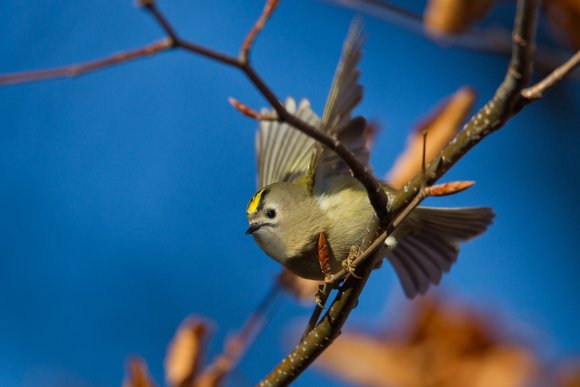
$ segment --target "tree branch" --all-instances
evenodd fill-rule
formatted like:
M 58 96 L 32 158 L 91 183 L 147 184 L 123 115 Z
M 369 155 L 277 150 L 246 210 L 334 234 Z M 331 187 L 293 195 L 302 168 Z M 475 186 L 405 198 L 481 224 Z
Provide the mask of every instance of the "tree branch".
M 344 281 L 331 307 L 315 328 L 305 337 L 303 342 L 267 377 L 262 381 L 262 385 L 279 385 L 291 382 L 340 334 L 340 330 L 357 301 L 374 264 L 372 253 L 405 217 L 422 199 L 421 188 L 423 183 L 431 185 L 447 172 L 461 157 L 488 135 L 502 127 L 509 118 L 518 111 L 524 100 L 520 92 L 529 84 L 534 43 L 534 33 L 538 0 L 518 0 L 513 37 L 513 44 L 511 61 L 505 78 L 492 99 L 465 125 L 463 129 L 439 155 L 426 166 L 424 176 L 417 175 L 398 192 L 390 204 L 385 192 L 369 170 L 357 160 L 353 153 L 337 140 L 289 113 L 274 93 L 250 65 L 248 59 L 253 41 L 273 11 L 277 1 L 270 0 L 261 16 L 242 45 L 239 58 L 210 49 L 181 38 L 156 6 L 154 0 L 141 0 L 141 4 L 148 10 L 167 34 L 167 38 L 148 46 L 84 64 L 49 70 L 0 76 L 0 84 L 13 83 L 77 75 L 172 48 L 179 48 L 241 70 L 276 111 L 278 120 L 289 124 L 334 151 L 347 163 L 353 174 L 364 186 L 378 218 L 374 220 L 370 228 L 369 235 L 382 234 L 378 239 L 367 239 L 360 248 L 366 250 L 363 255 L 371 257 L 360 264 L 355 272 L 360 278 L 350 276 Z M 551 79 L 545 88 L 550 87 L 562 77 L 565 73 Z
M 426 167 L 426 184 L 431 185 L 435 182 L 446 172 L 466 153 L 488 135 L 502 127 L 505 123 L 516 111 L 516 106 L 521 100 L 521 92 L 528 84 L 531 76 L 534 45 L 534 34 L 537 12 L 537 0 L 518 0 L 513 36 L 513 48 L 511 60 L 504 80 L 497 89 L 493 98 L 466 124 L 462 130 Z M 421 175 L 417 175 L 400 190 L 391 204 L 391 211 L 397 212 L 403 209 L 406 204 L 410 203 L 419 190 L 421 179 Z
M 141 48 L 125 51 L 100 59 L 79 64 L 55 68 L 36 71 L 14 73 L 10 74 L 0 75 L 0 85 L 5 85 L 52 79 L 67 77 L 74 77 L 106 68 L 118 64 L 144 57 L 153 55 L 171 48 L 173 43 L 167 39 L 163 39 Z
M 274 93 L 261 78 L 247 60 L 254 39 L 274 10 L 278 0 L 268 0 L 262 14 L 250 32 L 242 45 L 240 59 L 202 46 L 181 38 L 156 5 L 155 0 L 140 0 L 139 4 L 145 8 L 155 19 L 166 33 L 168 38 L 154 45 L 153 49 L 148 46 L 135 52 L 122 53 L 104 60 L 116 63 L 128 60 L 126 56 L 132 59 L 170 48 L 179 48 L 241 70 L 272 106 L 278 115 L 278 120 L 289 124 L 305 134 L 320 142 L 325 147 L 335 152 L 342 158 L 352 171 L 354 177 L 358 179 L 367 191 L 371 204 L 382 223 L 386 224 L 389 219 L 387 196 L 368 168 L 361 163 L 351 151 L 334 138 L 289 113 Z M 79 73 L 78 66 L 68 66 L 59 69 L 0 76 L 0 85 L 3 78 L 6 83 L 16 83 L 75 75 Z M 87 72 L 104 67 L 109 64 L 102 65 L 99 61 L 88 63 L 81 70 Z
M 331 0 L 340 5 L 396 25 L 431 41 L 447 47 L 451 46 L 462 49 L 504 56 L 510 56 L 512 51 L 509 31 L 500 27 L 494 28 L 481 28 L 473 27 L 456 35 L 451 35 L 443 31 L 438 31 L 437 35 L 429 33 L 425 26 L 424 17 L 409 10 L 382 0 Z M 561 51 L 547 47 L 536 47 L 535 65 L 544 72 L 552 71 L 558 64 L 564 61 L 565 57 Z M 578 79 L 580 75 L 576 72 L 570 75 Z
M 245 63 L 249 63 L 249 52 L 259 32 L 264 28 L 265 24 L 279 3 L 279 0 L 268 0 L 260 17 L 248 34 L 242 45 L 239 57 L 240 62 Z
M 465 126 L 458 136 L 433 160 L 425 167 L 426 175 L 418 174 L 398 192 L 391 204 L 390 210 L 392 214 L 402 214 L 419 203 L 422 184 L 426 183 L 430 185 L 437 180 L 466 153 L 485 137 L 501 127 L 510 118 L 519 99 L 521 90 L 528 84 L 531 74 L 531 66 L 534 44 L 534 34 L 538 4 L 538 0 L 518 0 L 514 28 L 512 57 L 504 80 L 498 88 L 494 97 Z M 286 385 L 292 381 L 338 336 L 347 316 L 355 305 L 375 260 L 371 258 L 361 264 L 362 278 L 358 279 L 351 276 L 346 280 L 329 310 L 322 320 L 288 356 L 260 383 L 264 386 L 277 385 Z M 395 221 L 401 217 L 393 217 L 394 220 L 364 254 L 372 257 L 372 247 L 377 248 L 382 244 L 377 242 L 391 233 L 396 226 Z
M 560 81 L 580 65 L 580 49 L 570 59 L 560 66 L 555 69 L 555 70 L 542 80 L 536 84 L 521 91 L 521 95 L 525 98 L 530 101 L 536 100 L 542 97 L 543 93 Z
M 249 52 L 254 39 L 274 10 L 278 2 L 277 0 L 268 0 L 262 14 L 246 38 L 242 45 L 240 58 L 235 58 L 195 44 L 180 38 L 156 6 L 154 0 L 147 0 L 145 7 L 161 25 L 175 43 L 175 47 L 184 49 L 234 67 L 240 69 L 272 106 L 278 115 L 278 120 L 289 124 L 310 137 L 316 140 L 329 149 L 337 153 L 350 168 L 354 177 L 358 179 L 365 188 L 376 214 L 383 224 L 387 224 L 389 219 L 388 204 L 388 197 L 369 169 L 360 162 L 353 153 L 335 138 L 312 126 L 290 113 L 286 109 L 274 93 L 261 78 L 250 64 L 248 60 Z

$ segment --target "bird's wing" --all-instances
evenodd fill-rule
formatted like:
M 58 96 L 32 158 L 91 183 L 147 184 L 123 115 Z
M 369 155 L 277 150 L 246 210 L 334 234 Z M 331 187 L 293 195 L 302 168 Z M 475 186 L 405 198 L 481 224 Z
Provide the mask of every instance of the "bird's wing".
M 256 138 L 256 146 L 258 170 L 258 189 L 275 182 L 292 181 L 306 175 L 311 162 L 315 141 L 289 125 L 275 121 L 264 120 L 260 122 Z M 302 99 L 297 107 L 294 98 L 288 98 L 285 103 L 286 109 L 292 114 L 314 127 L 320 127 L 320 118 L 313 112 L 307 99 Z M 272 113 L 264 109 L 262 113 Z
M 355 154 L 361 163 L 368 164 L 369 156 L 369 150 L 365 136 L 366 122 L 362 117 L 352 118 L 352 111 L 362 99 L 363 89 L 359 82 L 359 73 L 358 64 L 361 58 L 361 51 L 364 40 L 364 36 L 362 32 L 362 22 L 357 19 L 351 25 L 346 41 L 343 46 L 342 54 L 338 64 L 324 110 L 321 129 L 327 133 L 333 135 Z M 349 174 L 349 169 L 336 153 L 317 144 L 316 151 L 311 167 L 315 172 L 316 184 L 330 176 Z
M 285 105 L 288 111 L 309 124 L 338 138 L 363 164 L 367 164 L 369 159 L 369 151 L 364 134 L 367 122 L 361 117 L 352 118 L 352 111 L 362 98 L 362 87 L 358 82 L 360 72 L 357 67 L 361 57 L 361 50 L 364 39 L 362 32 L 362 23 L 356 19 L 350 28 L 326 103 L 322 120 L 312 111 L 308 100 L 303 99 L 298 106 L 292 98 L 288 98 Z M 349 168 L 333 151 L 325 149 L 314 140 L 285 123 L 263 120 L 260 124 L 256 140 L 256 146 L 258 162 L 258 189 L 275 182 L 292 181 L 305 177 L 309 185 L 321 183 L 329 176 L 349 174 Z M 271 113 L 265 109 L 263 113 Z
M 413 298 L 418 294 L 424 294 L 431 284 L 438 284 L 443 274 L 449 271 L 452 264 L 456 261 L 459 250 L 458 244 L 469 240 L 483 233 L 492 222 L 494 215 L 492 209 L 483 207 L 465 208 L 439 208 L 417 207 L 394 233 L 397 243 L 394 249 L 384 251 L 387 258 L 393 266 L 407 297 Z

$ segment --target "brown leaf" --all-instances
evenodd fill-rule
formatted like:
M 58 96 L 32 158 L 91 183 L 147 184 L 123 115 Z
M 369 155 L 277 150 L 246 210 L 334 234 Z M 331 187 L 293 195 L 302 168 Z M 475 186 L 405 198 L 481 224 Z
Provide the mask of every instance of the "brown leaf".
M 319 287 L 324 282 L 305 279 L 297 276 L 284 268 L 279 275 L 277 280 L 283 289 L 300 301 L 306 303 L 312 303 L 318 291 Z
M 457 35 L 468 30 L 474 23 L 482 19 L 488 12 L 493 4 L 493 0 L 430 0 L 428 3 L 424 13 L 424 24 L 428 33 L 436 38 L 446 35 Z
M 401 345 L 386 345 L 375 337 L 353 333 L 343 333 L 319 358 L 315 364 L 321 366 L 335 376 L 358 385 L 377 386 L 390 384 L 394 386 L 402 386 L 417 385 L 420 380 L 420 375 L 417 371 L 417 365 L 409 360 L 412 355 L 408 349 Z M 391 375 L 387 380 L 386 375 Z
M 386 335 L 373 335 L 358 333 L 345 333 L 338 338 L 329 349 L 322 354 L 317 364 L 333 374 L 358 385 L 382 386 L 387 385 L 406 387 L 433 386 L 453 387 L 470 386 L 491 386 L 508 387 L 528 385 L 538 373 L 538 361 L 528 348 L 499 338 L 489 317 L 484 318 L 465 308 L 455 307 L 428 299 L 415 304 L 416 308 L 414 312 L 400 323 L 405 329 Z
M 467 117 L 473 106 L 476 95 L 472 88 L 467 87 L 463 87 L 446 100 L 441 103 L 422 123 L 418 125 L 418 129 L 409 136 L 406 148 L 396 161 L 389 174 L 387 180 L 395 188 L 400 188 L 421 170 L 421 166 L 423 149 L 423 130 L 427 129 L 426 156 L 426 162 L 429 162 L 453 137 Z
M 576 0 L 544 0 L 544 3 L 551 26 L 553 27 L 557 36 L 575 50 L 580 50 L 580 1 Z
M 196 375 L 204 348 L 204 343 L 208 334 L 208 328 L 207 324 L 199 319 L 193 317 L 189 317 L 181 324 L 169 346 L 167 355 L 165 361 L 165 376 L 167 384 L 171 386 L 180 386 L 191 385 Z
M 580 387 L 580 359 L 574 359 L 570 360 L 559 366 L 555 373 L 553 385 L 563 387 Z
M 127 361 L 125 378 L 122 385 L 124 387 L 151 387 L 156 386 L 150 375 L 146 364 L 144 360 L 137 356 L 131 356 Z

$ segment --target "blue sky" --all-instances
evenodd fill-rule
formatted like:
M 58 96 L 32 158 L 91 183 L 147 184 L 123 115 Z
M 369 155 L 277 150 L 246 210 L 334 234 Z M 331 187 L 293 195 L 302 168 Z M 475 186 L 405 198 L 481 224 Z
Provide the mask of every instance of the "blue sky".
M 157 380 L 161 381 L 166 346 L 181 320 L 191 313 L 215 322 L 209 358 L 218 353 L 227 334 L 239 327 L 266 293 L 279 269 L 245 234 L 245 206 L 255 189 L 254 122 L 233 110 L 226 100 L 230 95 L 257 109 L 266 103 L 238 71 L 183 52 L 172 52 L 70 80 L 56 80 L 0 88 L 0 364 L 0 386 L 107 386 L 121 383 L 126 356 L 137 353 L 144 357 Z M 444 179 L 475 179 L 478 185 L 459 196 L 429 201 L 430 206 L 492 205 L 497 213 L 495 224 L 484 236 L 463 247 L 459 262 L 439 287 L 446 294 L 495 313 L 507 333 L 533 343 L 549 360 L 580 353 L 579 312 L 578 199 L 579 90 L 577 81 L 561 85 L 521 113 L 464 158 Z M 371 160 L 377 176 L 383 176 L 405 143 L 407 132 L 443 97 L 468 84 L 479 92 L 478 107 L 483 104 L 503 77 L 507 58 L 440 47 L 400 28 L 365 17 L 368 38 L 361 67 L 366 95 L 357 112 L 383 126 Z M 139 46 L 163 37 L 159 27 L 130 1 L 29 1 L 6 0 L 0 8 L 0 73 L 37 69 L 84 61 Z M 307 96 L 320 113 L 353 12 L 314 1 L 283 2 L 258 40 L 251 57 L 256 68 L 280 98 Z M 181 34 L 192 40 L 234 55 L 261 8 L 261 1 L 163 2 L 159 4 Z M 231 379 L 231 385 L 252 384 L 271 369 L 293 343 L 292 331 L 311 311 L 281 297 L 274 317 Z M 348 325 L 376 330 L 388 325 L 406 304 L 390 266 L 374 273 Z M 316 385 L 328 379 L 311 369 L 299 380 L 299 385 Z

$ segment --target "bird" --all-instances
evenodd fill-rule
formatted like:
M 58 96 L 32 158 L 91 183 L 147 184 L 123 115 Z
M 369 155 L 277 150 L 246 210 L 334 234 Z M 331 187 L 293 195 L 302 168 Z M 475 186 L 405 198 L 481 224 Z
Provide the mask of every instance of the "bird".
M 269 256 L 300 277 L 313 280 L 323 280 L 328 273 L 321 266 L 318 247 L 319 237 L 324 236 L 329 255 L 328 268 L 332 274 L 340 271 L 352 248 L 360 245 L 374 216 L 374 212 L 365 189 L 359 181 L 353 177 L 346 163 L 332 151 L 324 148 L 321 144 L 286 123 L 275 120 L 260 120 L 256 136 L 256 148 L 258 172 L 258 190 L 251 198 L 245 211 L 249 224 L 246 234 L 251 234 L 261 249 Z M 443 274 L 449 272 L 459 253 L 459 243 L 467 241 L 483 233 L 493 221 L 494 211 L 489 207 L 437 208 L 417 206 L 393 232 L 389 245 L 383 244 L 376 253 L 376 257 L 386 258 L 394 269 L 406 296 L 411 299 L 427 292 L 431 285 L 439 284 Z M 370 152 L 365 135 L 366 121 L 363 117 L 353 115 L 353 111 L 362 99 L 363 89 L 359 81 L 360 73 L 359 66 L 364 38 L 361 21 L 355 20 L 350 27 L 321 118 L 312 109 L 308 98 L 297 103 L 291 96 L 283 102 L 286 110 L 308 124 L 338 139 L 368 168 Z M 380 182 L 390 202 L 397 192 L 386 183 Z M 263 108 L 261 114 L 273 116 L 275 112 Z

